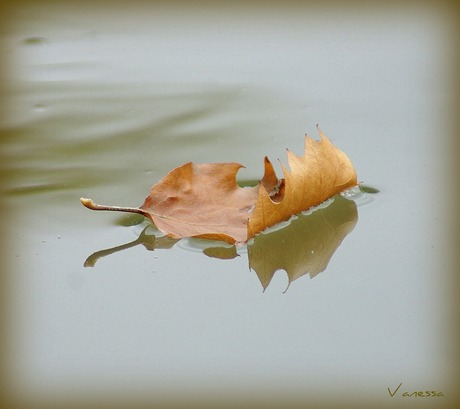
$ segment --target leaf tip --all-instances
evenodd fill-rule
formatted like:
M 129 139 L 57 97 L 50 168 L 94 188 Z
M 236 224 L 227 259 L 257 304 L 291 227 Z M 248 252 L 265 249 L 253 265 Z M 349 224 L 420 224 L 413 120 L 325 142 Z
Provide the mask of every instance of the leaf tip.
M 319 126 L 319 124 L 316 124 L 316 127 L 319 133 L 319 134 L 321 141 L 325 140 L 326 139 L 327 141 L 327 138 L 322 131 Z

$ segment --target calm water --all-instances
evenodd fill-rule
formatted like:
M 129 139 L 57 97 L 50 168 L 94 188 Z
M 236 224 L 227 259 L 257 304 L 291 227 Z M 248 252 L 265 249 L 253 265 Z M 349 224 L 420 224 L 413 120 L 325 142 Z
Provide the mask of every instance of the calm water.
M 233 10 L 151 8 L 85 12 L 65 6 L 52 8 L 24 7 L 15 11 L 1 38 L 9 57 L 7 117 L 2 126 L 2 193 L 9 219 L 6 244 L 9 311 L 9 377 L 12 389 L 29 398 L 101 394 L 105 396 L 144 396 L 154 402 L 162 397 L 222 396 L 329 401 L 332 397 L 392 402 L 387 390 L 402 382 L 405 390 L 433 390 L 451 392 L 445 330 L 446 318 L 442 300 L 447 281 L 445 228 L 448 217 L 442 210 L 444 163 L 449 137 L 444 114 L 448 95 L 442 63 L 446 58 L 446 37 L 440 16 L 425 14 L 361 14 L 303 9 L 268 12 Z M 239 162 L 247 166 L 238 173 L 242 182 L 257 180 L 262 174 L 264 156 L 285 161 L 285 148 L 302 153 L 304 132 L 316 137 L 316 123 L 353 160 L 359 180 L 381 189 L 378 195 L 363 194 L 354 201 L 338 200 L 308 216 L 303 216 L 284 229 L 237 251 L 197 240 L 172 241 L 161 237 L 149 224 L 128 216 L 87 211 L 78 201 L 82 195 L 98 202 L 128 206 L 140 206 L 152 185 L 173 168 L 185 162 Z M 323 259 L 305 258 L 310 251 L 321 251 Z M 260 266 L 267 255 L 276 257 L 271 266 Z M 269 270 L 289 265 L 290 273 Z M 300 274 L 307 264 L 312 276 Z

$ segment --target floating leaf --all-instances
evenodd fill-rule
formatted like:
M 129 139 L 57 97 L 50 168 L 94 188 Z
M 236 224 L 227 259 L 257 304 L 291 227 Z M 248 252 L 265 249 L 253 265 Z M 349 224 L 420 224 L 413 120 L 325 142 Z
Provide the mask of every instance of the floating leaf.
M 287 225 L 274 231 L 268 230 L 258 235 L 247 244 L 247 252 L 250 269 L 254 270 L 258 277 L 264 290 L 268 287 L 276 271 L 281 269 L 286 271 L 289 283 L 307 274 L 312 278 L 326 269 L 332 256 L 346 236 L 352 231 L 358 221 L 357 207 L 355 202 L 336 195 L 333 200 L 325 206 L 320 206 L 307 214 L 302 213 L 290 220 Z M 92 267 L 99 258 L 142 244 L 148 250 L 171 248 L 177 241 L 166 236 L 158 237 L 146 233 L 146 227 L 137 240 L 105 250 L 98 251 L 89 256 L 85 263 L 86 267 Z M 223 243 L 220 247 L 214 242 L 210 242 L 210 247 L 204 249 L 203 253 L 210 257 L 222 259 L 232 259 L 239 256 L 235 245 L 230 246 Z
M 222 240 L 229 243 L 244 242 L 265 229 L 289 218 L 293 215 L 317 205 L 340 192 L 357 184 L 356 173 L 349 158 L 331 143 L 320 130 L 320 142 L 305 136 L 305 149 L 303 157 L 287 152 L 290 171 L 282 164 L 284 179 L 278 180 L 272 165 L 266 157 L 264 161 L 264 175 L 257 187 L 240 187 L 236 182 L 236 175 L 242 165 L 235 163 L 221 163 L 201 164 L 187 163 L 171 171 L 159 182 L 152 187 L 149 195 L 140 208 L 99 205 L 94 203 L 91 199 L 80 199 L 83 205 L 93 210 L 121 211 L 141 214 L 149 218 L 159 230 L 173 238 L 193 237 Z
M 265 188 L 260 188 L 254 211 L 249 220 L 248 227 L 248 238 L 252 237 L 267 228 L 287 219 L 293 215 L 318 205 L 337 194 L 356 185 L 357 177 L 354 167 L 348 157 L 331 143 L 323 133 L 319 130 L 321 141 L 315 141 L 306 135 L 305 140 L 304 156 L 298 156 L 288 150 L 287 154 L 290 171 L 281 163 L 284 177 L 279 183 L 279 192 L 275 193 Z

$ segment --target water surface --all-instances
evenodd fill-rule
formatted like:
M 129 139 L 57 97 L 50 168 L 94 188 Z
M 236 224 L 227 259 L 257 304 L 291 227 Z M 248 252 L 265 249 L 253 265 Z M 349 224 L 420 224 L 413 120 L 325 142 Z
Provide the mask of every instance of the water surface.
M 92 13 L 56 6 L 52 8 L 18 8 L 2 39 L 11 57 L 7 88 L 8 116 L 2 127 L 2 192 L 9 219 L 7 234 L 10 374 L 11 389 L 30 399 L 63 395 L 145 396 L 153 402 L 163 397 L 221 396 L 329 401 L 332 397 L 388 402 L 388 391 L 403 380 L 407 388 L 449 391 L 442 296 L 446 282 L 444 225 L 448 216 L 442 212 L 442 184 L 448 132 L 443 130 L 447 93 L 442 70 L 446 39 L 439 16 L 424 14 L 358 14 L 304 9 L 262 13 L 205 9 L 100 10 Z M 324 271 L 300 275 L 293 264 L 289 276 L 283 271 L 258 273 L 255 253 L 293 261 L 280 246 L 230 249 L 190 239 L 172 243 L 146 224 L 127 216 L 90 212 L 79 203 L 80 196 L 123 206 L 140 206 L 153 183 L 182 162 L 240 162 L 246 166 L 238 175 L 242 183 L 262 177 L 264 156 L 285 161 L 285 148 L 302 153 L 304 132 L 316 137 L 317 122 L 334 143 L 351 157 L 361 180 L 380 189 L 379 195 L 364 194 L 355 202 L 340 201 L 305 218 L 307 225 L 279 240 L 293 240 L 287 248 L 300 250 L 300 259 L 324 243 L 309 236 L 317 220 L 335 220 L 334 235 L 346 224 L 346 232 L 334 245 Z

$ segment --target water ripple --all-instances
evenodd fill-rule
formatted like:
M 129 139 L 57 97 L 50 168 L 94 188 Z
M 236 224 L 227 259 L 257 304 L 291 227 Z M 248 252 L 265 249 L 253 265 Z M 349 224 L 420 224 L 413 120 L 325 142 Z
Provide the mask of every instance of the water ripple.
M 353 200 L 358 207 L 366 206 L 370 204 L 375 201 L 375 194 L 379 192 L 378 189 L 369 185 L 360 184 L 360 185 L 354 187 L 341 193 L 341 196 L 349 200 Z

